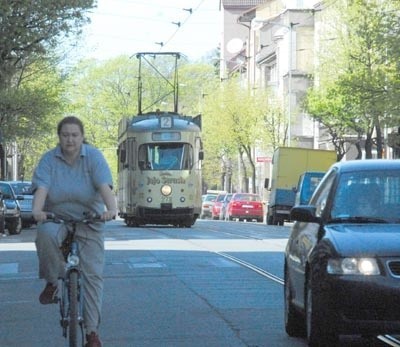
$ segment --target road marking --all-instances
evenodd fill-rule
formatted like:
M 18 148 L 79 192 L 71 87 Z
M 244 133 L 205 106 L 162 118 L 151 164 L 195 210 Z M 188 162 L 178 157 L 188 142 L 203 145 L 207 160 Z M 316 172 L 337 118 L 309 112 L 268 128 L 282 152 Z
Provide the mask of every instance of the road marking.
M 0 275 L 10 274 L 14 274 L 18 273 L 18 263 L 3 263 L 1 264 L 0 265 Z

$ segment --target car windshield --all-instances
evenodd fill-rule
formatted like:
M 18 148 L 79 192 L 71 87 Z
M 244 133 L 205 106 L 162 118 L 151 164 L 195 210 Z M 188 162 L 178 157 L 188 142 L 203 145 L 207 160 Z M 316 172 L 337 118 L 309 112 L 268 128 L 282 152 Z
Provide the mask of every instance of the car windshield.
M 25 182 L 27 183 L 13 183 L 11 184 L 15 194 L 20 195 L 32 195 L 32 188 L 31 183 Z
M 256 195 L 248 194 L 238 194 L 235 196 L 235 200 L 247 201 L 251 201 L 255 202 L 260 201 L 260 197 Z
M 226 196 L 221 194 L 217 196 L 216 201 L 219 202 L 223 201 L 225 197 Z
M 205 201 L 215 201 L 217 196 L 215 195 L 207 195 L 205 199 Z
M 0 184 L 0 191 L 6 199 L 7 198 L 12 198 L 13 194 L 11 188 L 8 184 Z
M 400 172 L 398 171 L 368 171 L 362 171 L 343 174 L 339 180 L 332 206 L 331 217 L 334 220 L 345 220 L 373 222 L 379 222 L 400 221 Z

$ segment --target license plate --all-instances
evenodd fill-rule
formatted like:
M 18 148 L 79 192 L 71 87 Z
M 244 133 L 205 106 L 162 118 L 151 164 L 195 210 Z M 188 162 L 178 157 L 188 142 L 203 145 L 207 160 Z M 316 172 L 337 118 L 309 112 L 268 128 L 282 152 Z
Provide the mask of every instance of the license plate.
M 253 206 L 251 205 L 242 205 L 243 208 L 253 208 Z

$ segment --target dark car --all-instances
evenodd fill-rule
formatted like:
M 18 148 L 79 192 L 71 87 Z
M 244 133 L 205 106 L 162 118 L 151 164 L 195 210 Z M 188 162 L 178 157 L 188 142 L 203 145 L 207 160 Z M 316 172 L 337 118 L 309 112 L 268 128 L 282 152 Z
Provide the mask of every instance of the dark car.
M 247 221 L 256 220 L 258 223 L 263 221 L 264 210 L 263 203 L 260 197 L 256 194 L 248 193 L 234 193 L 226 207 L 225 220 L 232 220 L 236 219 L 241 220 L 249 220 Z
M 5 181 L 0 181 L 0 191 L 2 194 L 5 207 L 5 226 L 10 234 L 20 234 L 22 226 L 21 212 L 19 202 L 19 200 L 23 200 L 25 198 L 22 196 L 17 196 L 14 192 L 10 183 Z
M 291 336 L 306 336 L 310 346 L 332 346 L 339 342 L 339 335 L 361 335 L 374 336 L 382 334 L 400 334 L 400 160 L 358 160 L 334 164 L 317 187 L 308 205 L 297 205 L 291 209 L 291 218 L 296 221 L 293 225 L 285 252 L 284 272 L 285 282 L 285 331 Z
M 27 228 L 34 224 L 35 224 L 32 213 L 33 194 L 32 191 L 32 183 L 29 181 L 9 181 L 14 191 L 17 196 L 23 196 L 24 198 L 23 200 L 19 200 L 20 210 L 21 208 L 22 227 Z

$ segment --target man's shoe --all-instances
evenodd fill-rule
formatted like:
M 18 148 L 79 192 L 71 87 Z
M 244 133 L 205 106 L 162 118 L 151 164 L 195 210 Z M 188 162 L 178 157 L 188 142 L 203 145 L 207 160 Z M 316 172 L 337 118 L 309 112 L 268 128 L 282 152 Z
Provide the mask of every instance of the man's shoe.
M 57 287 L 50 283 L 47 283 L 46 286 L 40 295 L 39 298 L 40 303 L 44 305 L 57 303 L 59 301 L 58 300 L 56 296 L 57 291 Z
M 86 335 L 86 338 L 87 342 L 85 345 L 85 347 L 101 347 L 102 345 L 98 335 L 95 332 L 91 332 L 90 335 Z

